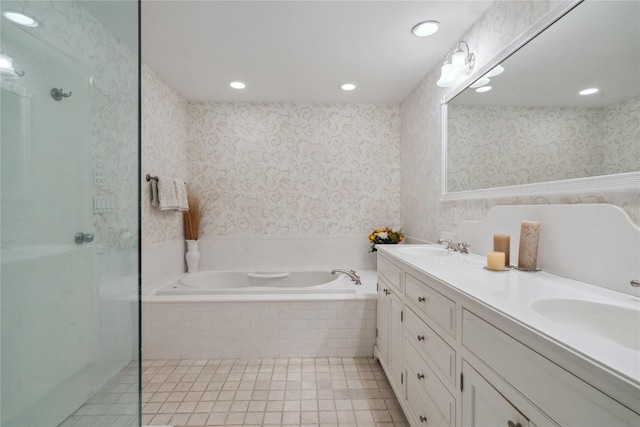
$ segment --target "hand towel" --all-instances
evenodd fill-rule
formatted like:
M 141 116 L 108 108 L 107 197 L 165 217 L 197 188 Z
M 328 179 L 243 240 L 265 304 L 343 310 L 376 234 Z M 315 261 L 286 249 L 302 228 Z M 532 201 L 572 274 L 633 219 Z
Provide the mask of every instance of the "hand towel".
M 186 185 L 184 181 L 180 179 L 174 178 L 175 191 L 176 195 L 177 203 L 177 209 L 181 212 L 185 212 L 189 210 L 187 193 L 186 189 Z
M 173 179 L 168 179 L 158 178 L 157 186 L 158 188 L 158 201 L 160 210 L 178 210 L 178 204 L 176 195 L 175 184 Z

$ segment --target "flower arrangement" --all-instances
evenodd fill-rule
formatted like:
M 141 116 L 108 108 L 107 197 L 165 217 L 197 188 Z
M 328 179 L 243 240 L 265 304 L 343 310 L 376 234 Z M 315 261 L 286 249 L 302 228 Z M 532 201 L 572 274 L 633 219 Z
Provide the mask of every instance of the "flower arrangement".
M 185 240 L 198 240 L 199 230 L 200 224 L 209 204 L 208 202 L 203 206 L 201 206 L 199 200 L 195 195 L 188 193 L 187 196 L 189 210 L 183 213 L 185 236 Z
M 369 236 L 369 240 L 371 244 L 370 252 L 377 252 L 376 244 L 396 244 L 402 242 L 404 239 L 404 235 L 401 229 L 395 231 L 388 227 L 383 228 L 374 230 Z

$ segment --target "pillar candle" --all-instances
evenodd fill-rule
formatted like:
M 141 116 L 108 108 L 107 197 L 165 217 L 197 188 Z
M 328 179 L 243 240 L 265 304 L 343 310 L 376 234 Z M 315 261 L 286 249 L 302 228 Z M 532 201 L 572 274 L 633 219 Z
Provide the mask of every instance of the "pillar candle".
M 505 253 L 501 252 L 490 252 L 487 256 L 487 268 L 491 270 L 505 270 Z
M 536 270 L 537 266 L 538 244 L 539 237 L 540 223 L 535 221 L 522 221 L 521 226 L 521 230 L 519 246 L 518 268 L 525 270 Z
M 502 234 L 495 234 L 493 237 L 493 251 L 498 252 L 503 252 L 505 255 L 505 267 L 508 267 L 510 264 L 510 235 Z

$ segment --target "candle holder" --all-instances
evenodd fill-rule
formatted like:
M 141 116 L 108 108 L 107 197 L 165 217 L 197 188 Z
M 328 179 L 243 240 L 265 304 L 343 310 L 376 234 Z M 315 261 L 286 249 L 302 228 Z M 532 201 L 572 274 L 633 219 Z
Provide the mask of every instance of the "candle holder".
M 539 268 L 531 269 L 527 269 L 516 266 L 513 266 L 511 267 L 520 271 L 527 272 L 538 272 L 542 270 Z
M 484 269 L 488 271 L 497 272 L 506 272 L 510 270 L 511 268 L 511 266 L 507 267 L 505 267 L 502 269 L 496 269 L 488 268 L 487 266 L 483 266 Z

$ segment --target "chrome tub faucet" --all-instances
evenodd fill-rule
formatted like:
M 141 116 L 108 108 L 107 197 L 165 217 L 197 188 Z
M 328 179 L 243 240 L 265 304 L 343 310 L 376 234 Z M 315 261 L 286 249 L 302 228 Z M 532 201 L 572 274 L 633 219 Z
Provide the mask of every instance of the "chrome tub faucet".
M 355 282 L 356 286 L 361 284 L 361 280 L 359 276 L 357 275 L 355 270 L 354 270 L 335 269 L 331 271 L 331 274 L 341 273 L 345 274 L 350 277 L 351 280 Z
M 466 242 L 462 242 L 458 243 L 455 242 L 450 239 L 439 239 L 437 242 L 438 244 L 447 243 L 447 245 L 446 249 L 451 250 L 457 251 L 461 253 L 465 253 L 468 254 L 468 248 L 472 246 Z

